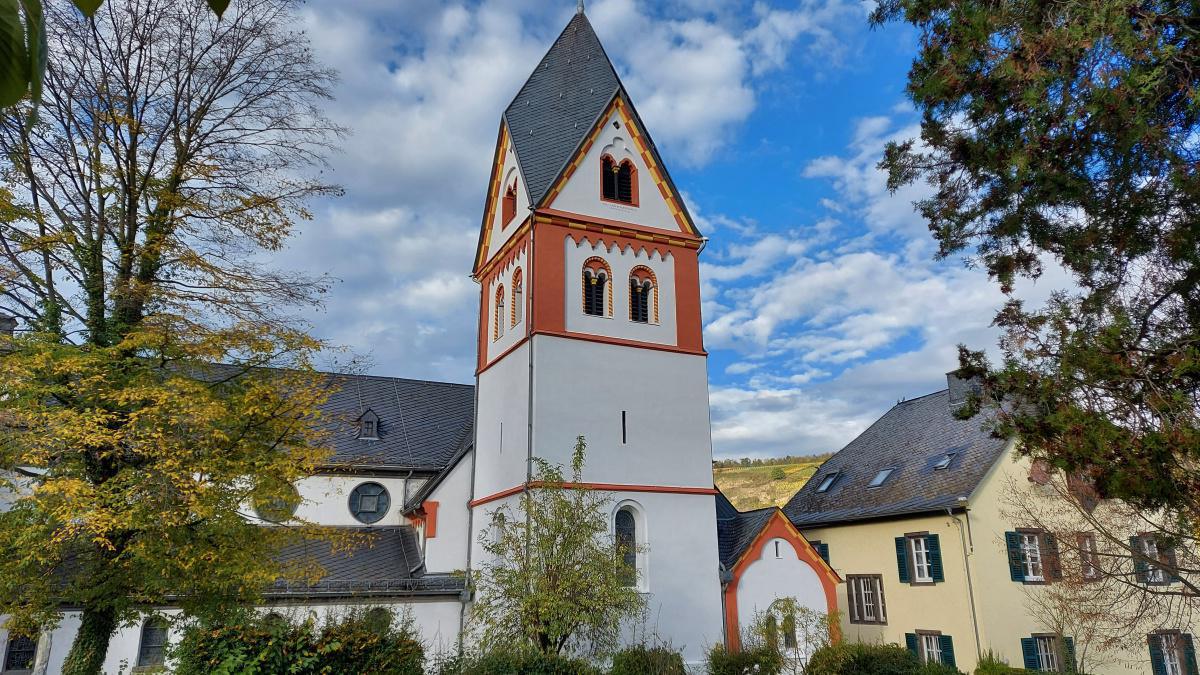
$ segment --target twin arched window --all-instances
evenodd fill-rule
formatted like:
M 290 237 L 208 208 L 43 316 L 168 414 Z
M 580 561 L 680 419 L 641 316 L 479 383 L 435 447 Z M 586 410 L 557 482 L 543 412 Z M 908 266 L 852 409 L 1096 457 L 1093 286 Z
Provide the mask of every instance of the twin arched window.
M 601 195 L 603 200 L 638 206 L 638 190 L 637 171 L 631 160 L 625 159 L 619 163 L 611 156 L 606 154 L 601 159 Z
M 517 268 L 514 272 L 511 279 L 512 289 L 512 299 L 511 309 L 507 311 L 507 298 L 504 285 L 498 286 L 495 293 L 492 319 L 493 329 L 493 341 L 498 340 L 504 336 L 506 324 L 510 327 L 516 327 L 523 319 L 524 306 L 523 289 L 523 277 L 521 269 Z
M 630 272 L 630 320 L 639 323 L 658 323 L 658 288 L 654 274 L 647 266 L 637 266 Z
M 497 340 L 504 335 L 506 314 L 505 309 L 505 290 L 503 285 L 497 286 L 495 297 L 493 323 L 493 340 Z
M 520 323 L 523 317 L 523 310 L 524 306 L 523 297 L 523 277 L 521 269 L 519 268 L 514 271 L 512 278 L 512 291 L 511 322 L 511 326 L 514 327 Z
M 595 257 L 585 261 L 582 272 L 582 301 L 584 314 L 594 316 L 612 316 L 611 270 L 603 259 Z M 658 323 L 658 287 L 653 272 L 645 266 L 638 266 L 631 271 L 629 279 L 629 320 L 636 323 Z
M 501 228 L 507 226 L 514 218 L 516 214 L 517 188 L 517 183 L 515 177 L 512 183 L 506 188 L 502 203 L 502 213 Z

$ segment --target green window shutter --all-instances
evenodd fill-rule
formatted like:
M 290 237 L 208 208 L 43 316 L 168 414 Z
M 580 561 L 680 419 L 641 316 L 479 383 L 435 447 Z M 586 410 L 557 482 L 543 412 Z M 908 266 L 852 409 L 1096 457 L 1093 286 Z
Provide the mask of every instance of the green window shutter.
M 895 542 L 899 579 L 901 583 L 909 583 L 910 577 L 907 562 L 907 539 L 904 537 L 896 537 Z
M 1021 639 L 1021 645 L 1023 657 L 1023 661 L 1025 669 L 1033 671 L 1040 671 L 1036 640 L 1031 637 Z
M 953 646 L 953 642 L 951 636 L 945 635 L 941 635 L 939 639 L 941 651 L 941 659 L 942 663 L 953 668 L 956 667 L 956 663 Z
M 1148 643 L 1151 661 L 1152 671 L 1153 675 L 1166 675 L 1166 669 L 1165 656 L 1160 635 L 1152 634 L 1148 636 Z
M 818 552 L 820 556 L 827 565 L 830 565 L 829 548 L 827 543 L 822 542 L 818 544 Z
M 1047 534 L 1043 536 L 1046 549 L 1044 556 L 1047 578 L 1051 580 L 1062 580 L 1063 576 L 1061 566 L 1061 556 L 1057 538 L 1051 534 Z
M 1074 640 L 1073 637 L 1063 637 L 1063 643 L 1066 672 L 1077 673 L 1077 664 Z
M 1134 559 L 1134 568 L 1136 580 L 1140 583 L 1146 583 L 1148 579 L 1148 565 L 1141 553 L 1140 538 L 1135 536 L 1129 539 L 1129 546 Z
M 1197 656 L 1193 636 L 1189 634 L 1185 634 L 1181 636 L 1184 647 L 1186 666 L 1188 675 L 1200 675 L 1200 668 L 1197 663 Z
M 914 633 L 905 633 L 905 641 L 907 649 L 914 655 L 919 657 L 918 642 L 918 636 Z
M 1024 573 L 1022 567 L 1021 538 L 1018 532 L 1005 532 L 1005 538 L 1010 573 L 1010 577 L 1013 581 L 1024 582 Z
M 927 543 L 927 548 L 930 564 L 932 578 L 934 582 L 944 582 L 944 575 L 939 537 L 937 534 L 931 534 L 926 537 Z

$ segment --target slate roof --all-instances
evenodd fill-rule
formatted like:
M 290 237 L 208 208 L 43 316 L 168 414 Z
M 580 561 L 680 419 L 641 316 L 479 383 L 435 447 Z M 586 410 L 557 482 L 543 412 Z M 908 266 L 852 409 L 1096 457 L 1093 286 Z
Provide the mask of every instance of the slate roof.
M 582 12 L 576 13 L 514 98 L 504 115 L 532 204 L 539 205 L 546 193 L 621 87 L 619 79 L 588 19 Z
M 1007 443 L 982 429 L 983 417 L 977 416 L 968 420 L 957 420 L 953 414 L 949 389 L 899 403 L 825 463 L 784 507 L 785 515 L 799 528 L 939 511 L 956 506 L 960 497 L 969 497 L 988 471 L 1001 456 Z M 887 468 L 895 470 L 879 488 L 866 487 L 879 471 Z M 835 471 L 840 476 L 826 493 L 816 491 L 824 478 Z M 934 465 L 949 452 L 956 453 L 948 468 L 937 470 Z
M 464 579 L 458 576 L 444 575 L 425 575 L 421 553 L 416 534 L 412 527 L 353 528 L 375 535 L 369 541 L 349 552 L 334 552 L 329 541 L 312 539 L 287 547 L 279 556 L 283 562 L 317 562 L 327 574 L 315 583 L 279 580 L 267 591 L 266 596 L 330 596 L 458 594 L 464 587 Z
M 474 387 L 469 385 L 362 375 L 331 375 L 331 381 L 337 389 L 322 408 L 332 419 L 331 442 L 335 451 L 330 463 L 432 471 L 440 471 L 448 467 L 464 440 L 471 435 L 474 411 Z M 356 420 L 368 409 L 379 415 L 378 440 L 358 439 Z
M 723 493 L 718 491 L 716 498 L 716 511 L 719 554 L 720 562 L 724 568 L 730 569 L 747 549 L 766 525 L 775 511 L 774 506 L 745 512 L 739 512 Z

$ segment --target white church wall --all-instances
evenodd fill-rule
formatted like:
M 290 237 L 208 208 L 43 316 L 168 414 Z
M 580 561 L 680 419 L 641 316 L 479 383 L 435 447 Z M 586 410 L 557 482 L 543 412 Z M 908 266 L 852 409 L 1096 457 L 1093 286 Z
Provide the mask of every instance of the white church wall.
M 449 572 L 465 569 L 468 543 L 468 503 L 471 497 L 471 456 L 463 457 L 450 473 L 429 496 L 426 501 L 438 501 L 436 536 L 424 539 L 424 550 L 425 568 L 427 572 Z
M 533 338 L 537 362 L 535 369 L 535 453 L 564 465 L 568 463 L 577 436 L 584 435 L 589 447 L 585 476 L 587 481 L 647 485 L 712 487 L 706 357 L 539 335 Z M 625 414 L 625 437 L 622 443 L 622 410 Z M 707 538 L 715 539 L 715 529 Z
M 565 325 L 568 331 L 622 339 L 670 345 L 677 345 L 674 258 L 670 254 L 664 260 L 659 253 L 645 248 L 613 245 L 611 248 L 582 236 L 578 245 L 569 237 L 565 237 Z M 585 261 L 595 256 L 603 258 L 612 269 L 611 312 L 605 316 L 586 315 L 583 310 L 582 272 Z M 640 266 L 647 267 L 652 271 L 657 282 L 659 307 L 651 309 L 648 323 L 640 323 L 630 320 L 630 293 L 629 282 L 631 270 Z
M 762 548 L 762 555 L 745 568 L 740 578 L 737 589 L 737 615 L 742 628 L 747 628 L 758 614 L 767 611 L 774 602 L 782 598 L 794 598 L 798 604 L 823 614 L 829 610 L 823 586 L 817 573 L 807 562 L 800 559 L 791 543 L 784 539 L 769 539 Z
M 504 353 L 521 339 L 526 331 L 529 285 L 528 259 L 527 252 L 522 252 L 510 263 L 506 265 L 489 283 L 486 297 L 489 303 L 487 317 L 489 328 L 485 343 L 488 362 Z M 519 270 L 521 274 L 523 289 L 520 300 L 521 305 L 518 323 L 514 326 L 512 322 L 512 305 L 518 300 L 514 294 L 514 277 Z M 498 317 L 495 304 L 498 289 L 502 284 L 504 289 L 504 317 Z M 498 333 L 495 326 L 498 318 L 502 323 L 502 330 Z
M 589 149 L 587 155 L 550 206 L 558 210 L 672 231 L 682 231 L 659 190 L 649 169 L 643 160 L 620 114 L 613 109 L 598 137 Z M 632 161 L 637 171 L 639 203 L 637 207 L 601 200 L 601 158 L 606 154 L 611 155 L 618 164 L 627 159 Z M 615 121 L 619 128 L 613 126 Z
M 333 526 L 358 526 L 393 527 L 408 523 L 400 514 L 405 496 L 405 478 L 371 476 L 367 475 L 321 475 L 302 479 L 295 484 L 302 500 L 296 512 L 297 517 L 317 524 Z M 387 514 L 376 523 L 366 524 L 355 519 L 349 508 L 349 497 L 355 486 L 368 482 L 378 483 L 388 491 L 390 502 Z M 410 493 L 417 488 L 410 485 Z
M 306 604 L 278 604 L 261 607 L 262 612 L 275 612 L 295 622 L 301 622 L 311 616 L 320 623 L 345 614 L 357 608 L 385 607 L 392 610 L 399 619 L 407 611 L 412 617 L 419 636 L 425 646 L 427 658 L 454 649 L 458 635 L 461 604 L 457 599 L 429 598 L 396 599 L 382 598 L 378 600 L 364 599 L 359 602 L 341 602 Z M 39 659 L 35 666 L 34 675 L 51 675 L 62 672 L 63 665 L 80 624 L 79 612 L 66 612 L 56 629 L 39 637 Z M 139 620 L 136 624 L 119 628 L 112 638 L 103 667 L 104 675 L 130 673 L 137 664 L 143 620 Z M 177 645 L 182 636 L 178 624 L 172 624 L 168 636 L 169 644 Z M 5 653 L 8 637 L 7 631 L 0 631 L 0 654 Z M 180 609 L 165 609 L 161 613 L 172 620 L 179 618 Z
M 478 390 L 477 425 L 475 429 L 476 478 L 473 498 L 477 499 L 517 486 L 525 481 L 528 431 L 529 381 L 529 352 L 532 342 L 525 342 L 478 376 Z

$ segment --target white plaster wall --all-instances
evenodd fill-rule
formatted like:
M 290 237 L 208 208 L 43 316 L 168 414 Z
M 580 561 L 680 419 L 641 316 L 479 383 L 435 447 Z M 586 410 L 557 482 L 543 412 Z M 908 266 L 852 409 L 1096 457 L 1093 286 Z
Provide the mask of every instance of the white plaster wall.
M 349 496 L 354 487 L 364 482 L 375 482 L 387 488 L 390 499 L 389 511 L 379 522 L 368 525 L 374 527 L 395 526 L 407 524 L 407 520 L 401 516 L 401 511 L 405 494 L 405 479 L 392 477 L 321 475 L 301 479 L 296 485 L 302 501 L 296 512 L 297 517 L 317 524 L 335 526 L 368 526 L 354 518 L 349 509 Z M 411 485 L 410 491 L 417 488 Z
M 656 252 L 643 248 L 613 246 L 608 248 L 585 237 L 577 244 L 569 237 L 564 237 L 565 255 L 565 325 L 568 331 L 667 345 L 677 345 L 674 258 L 668 254 L 665 260 Z M 612 269 L 612 316 L 594 316 L 583 313 L 582 271 L 584 262 L 594 256 L 602 257 Z M 654 274 L 659 286 L 658 297 L 658 322 L 654 322 L 654 311 L 651 307 L 649 324 L 630 321 L 630 271 L 637 266 L 647 266 Z
M 535 454 L 567 466 L 578 435 L 584 435 L 589 447 L 584 479 L 595 482 L 712 488 L 708 387 L 705 357 L 655 350 L 618 346 L 537 334 L 532 341 L 535 351 Z M 621 443 L 621 410 L 626 411 L 627 443 Z
M 474 498 L 479 498 L 519 485 L 525 481 L 528 431 L 529 350 L 532 342 L 526 342 L 479 375 L 477 417 L 475 436 L 476 467 Z
M 633 142 L 624 122 L 617 112 L 613 111 L 583 161 L 550 206 L 554 209 L 673 231 L 681 230 L 654 181 L 653 177 Z M 637 170 L 639 207 L 601 201 L 601 158 L 605 153 L 611 154 L 618 163 L 625 159 L 631 159 Z M 620 128 L 614 128 L 613 122 L 619 122 Z
M 487 361 L 492 360 L 517 343 L 525 333 L 528 310 L 529 289 L 528 250 L 521 253 L 494 278 L 489 283 L 486 296 L 488 302 L 487 311 L 488 331 L 485 339 Z M 514 274 L 518 269 L 522 270 L 523 285 L 522 302 L 523 306 L 519 322 L 513 327 L 511 310 L 514 299 L 512 282 Z M 503 322 L 504 333 L 498 339 L 494 339 L 496 314 L 495 310 L 496 292 L 501 283 L 504 287 L 505 302 L 504 317 L 500 317 Z
M 489 257 L 497 252 L 518 228 L 529 214 L 529 200 L 527 188 L 517 166 L 516 158 L 510 142 L 505 152 L 505 163 L 493 218 L 488 251 Z M 507 186 L 511 184 L 516 176 L 518 185 L 515 215 L 512 221 L 505 226 L 503 224 L 503 210 L 502 206 L 503 198 Z
M 755 616 L 768 610 L 775 601 L 782 598 L 794 598 L 798 604 L 823 614 L 829 612 L 821 580 L 817 573 L 807 562 L 800 559 L 791 543 L 781 538 L 766 541 L 760 557 L 745 568 L 737 586 L 737 608 L 740 627 L 747 628 L 754 620 Z M 780 558 L 775 556 L 775 542 L 780 542 L 779 548 Z
M 426 650 L 427 658 L 454 648 L 458 633 L 461 603 L 456 599 L 432 599 L 414 598 L 407 601 L 394 599 L 364 600 L 358 603 L 301 604 L 273 605 L 261 608 L 262 612 L 273 611 L 295 621 L 302 621 L 311 615 L 320 621 L 343 614 L 353 608 L 388 607 L 399 617 L 405 612 L 410 613 Z M 36 664 L 35 673 L 51 675 L 60 672 L 80 624 L 78 612 L 66 612 L 56 630 L 40 637 L 39 654 L 45 657 Z M 142 620 L 135 625 L 120 628 L 112 638 L 103 668 L 105 675 L 129 673 L 136 664 L 141 635 Z M 178 644 L 181 634 L 177 626 L 172 626 L 169 632 L 170 644 Z M 7 647 L 7 631 L 0 631 L 0 651 Z M 161 613 L 169 617 L 179 617 L 179 609 L 166 609 Z
M 424 539 L 425 569 L 429 572 L 448 572 L 466 569 L 466 561 L 468 538 L 468 504 L 471 492 L 471 455 L 465 455 L 427 499 L 439 502 L 436 537 Z

